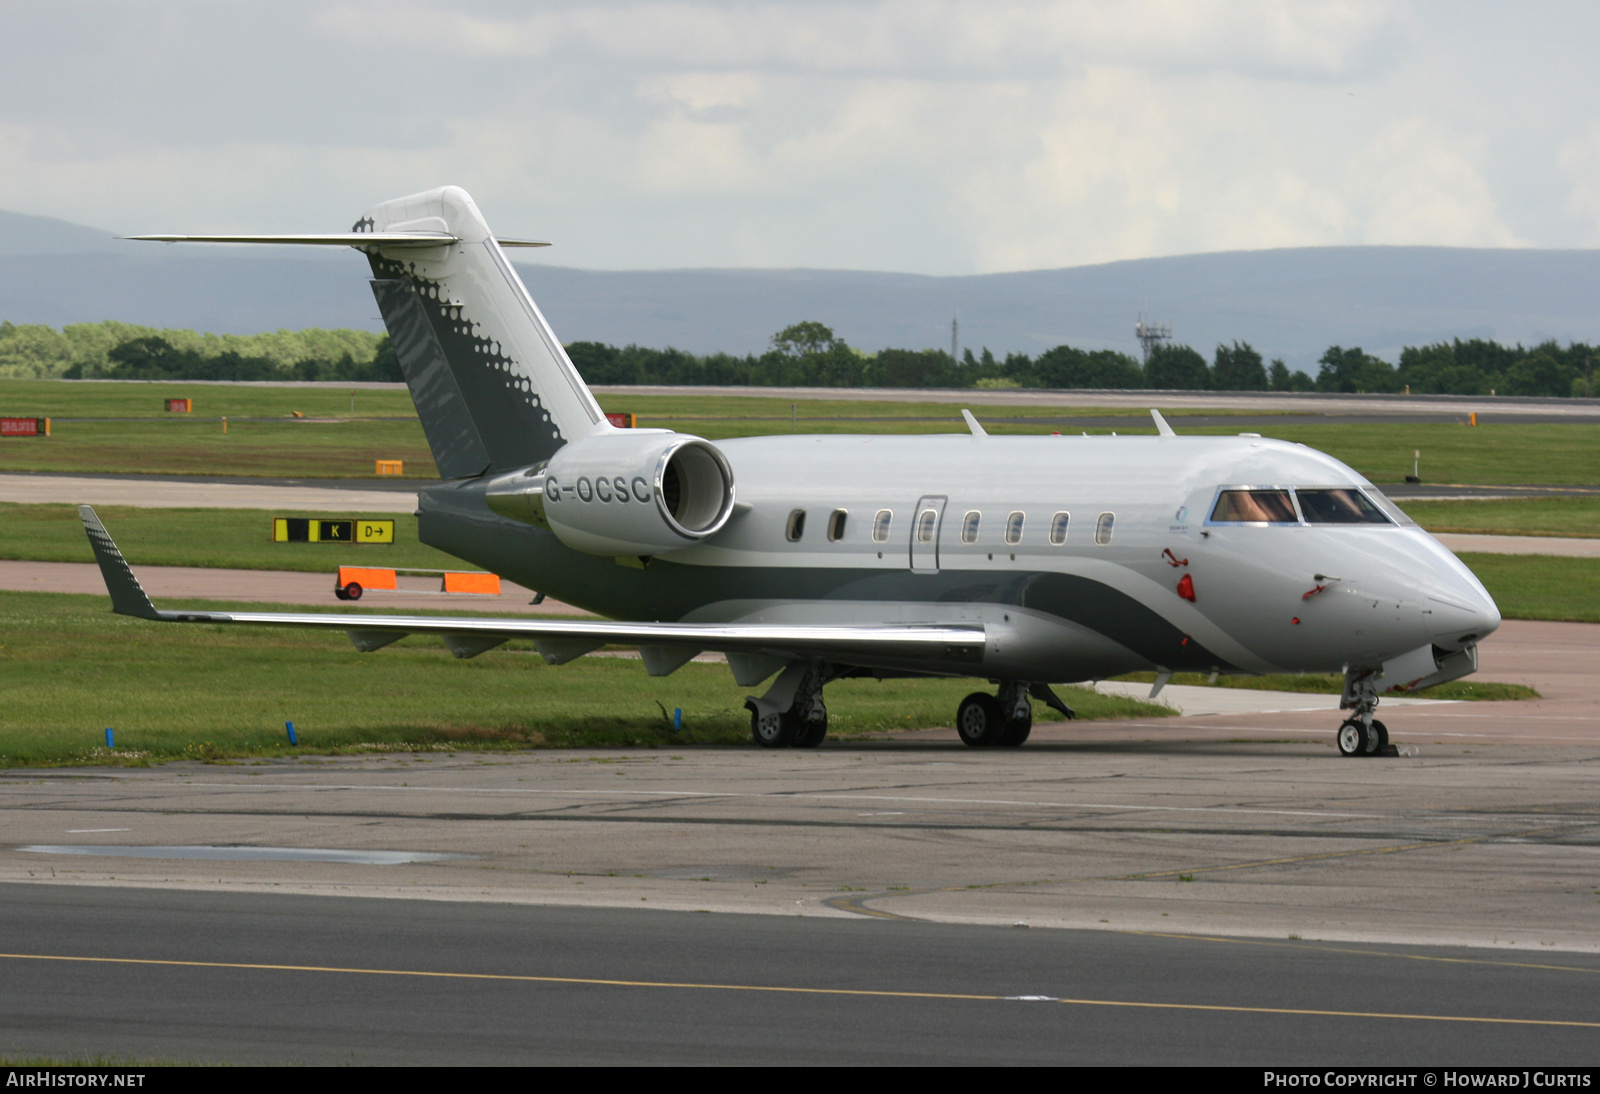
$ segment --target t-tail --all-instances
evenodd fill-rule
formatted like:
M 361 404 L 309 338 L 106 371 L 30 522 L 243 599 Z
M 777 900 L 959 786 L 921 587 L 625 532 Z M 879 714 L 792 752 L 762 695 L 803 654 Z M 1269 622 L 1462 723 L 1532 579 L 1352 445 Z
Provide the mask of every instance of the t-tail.
M 461 188 L 447 186 L 380 204 L 367 211 L 348 233 L 309 235 L 150 235 L 129 237 L 159 241 L 346 245 L 366 252 L 373 272 L 372 287 L 442 478 L 459 480 L 546 462 L 568 442 L 613 430 L 501 248 L 505 246 L 540 246 L 538 242 L 495 238 L 471 197 Z
M 565 443 L 612 428 L 467 193 L 458 187 L 445 187 L 375 205 L 353 226 L 356 233 L 443 233 L 457 241 L 440 246 L 380 245 L 366 249 L 374 276 L 372 287 L 442 478 L 465 478 L 532 465 L 549 459 Z
M 735 509 L 733 469 L 718 448 L 703 439 L 659 429 L 615 429 L 606 418 L 501 249 L 544 244 L 493 236 L 471 197 L 458 187 L 443 187 L 376 205 L 347 232 L 309 235 L 145 235 L 131 238 L 170 242 L 276 243 L 353 246 L 367 254 L 374 276 L 371 284 L 442 479 L 484 479 L 483 501 L 501 516 L 549 529 L 569 547 L 582 552 L 637 560 L 692 546 L 719 532 Z

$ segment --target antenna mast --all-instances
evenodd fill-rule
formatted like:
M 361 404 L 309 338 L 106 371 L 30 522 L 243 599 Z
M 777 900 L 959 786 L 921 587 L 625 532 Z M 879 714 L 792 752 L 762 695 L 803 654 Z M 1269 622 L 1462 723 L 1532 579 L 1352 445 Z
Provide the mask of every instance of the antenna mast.
M 1147 365 L 1151 353 L 1161 342 L 1170 340 L 1173 336 L 1172 324 L 1146 323 L 1140 313 L 1135 329 L 1136 336 L 1141 344 L 1144 361 Z

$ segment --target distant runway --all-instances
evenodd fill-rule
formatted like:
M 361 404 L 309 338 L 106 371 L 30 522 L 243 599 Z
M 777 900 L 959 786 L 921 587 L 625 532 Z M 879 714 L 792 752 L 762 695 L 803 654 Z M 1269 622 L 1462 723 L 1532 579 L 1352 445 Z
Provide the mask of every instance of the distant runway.
M 1473 412 L 1505 420 L 1530 417 L 1557 420 L 1600 420 L 1600 399 L 1534 398 L 1482 396 L 1394 395 L 1349 395 L 1314 393 L 1169 391 L 1163 390 L 1088 390 L 861 388 L 677 387 L 645 385 L 597 385 L 591 389 L 599 396 L 705 396 L 834 401 L 939 403 L 957 406 L 1104 407 L 1143 412 L 1152 406 L 1162 409 L 1228 409 L 1262 412 L 1345 416 L 1443 416 L 1463 419 Z
M 416 486 L 409 484 L 400 489 L 384 489 L 381 485 L 319 484 L 313 480 L 291 483 L 275 480 L 210 479 L 194 477 L 28 474 L 0 474 L 0 501 L 19 503 L 55 503 L 134 506 L 150 508 L 223 508 L 284 509 L 305 511 L 413 513 L 417 506 Z

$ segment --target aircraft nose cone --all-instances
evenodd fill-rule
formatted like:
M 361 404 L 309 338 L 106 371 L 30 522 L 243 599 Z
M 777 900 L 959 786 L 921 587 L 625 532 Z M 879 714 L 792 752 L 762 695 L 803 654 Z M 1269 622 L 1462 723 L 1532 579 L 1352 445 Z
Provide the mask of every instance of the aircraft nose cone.
M 1493 599 L 1476 578 L 1463 568 L 1462 580 L 1453 581 L 1429 594 L 1425 601 L 1429 611 L 1434 644 L 1444 649 L 1459 649 L 1482 640 L 1501 625 L 1501 615 Z

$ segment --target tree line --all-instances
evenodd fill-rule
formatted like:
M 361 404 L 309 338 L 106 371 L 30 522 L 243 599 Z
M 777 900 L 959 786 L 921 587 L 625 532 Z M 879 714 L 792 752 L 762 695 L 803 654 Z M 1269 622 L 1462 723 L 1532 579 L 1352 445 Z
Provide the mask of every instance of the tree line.
M 1331 346 L 1320 359 L 1316 376 L 1289 368 L 1281 358 L 1268 361 L 1246 341 L 1217 346 L 1210 359 L 1187 345 L 1159 344 L 1144 362 L 1118 351 L 1059 346 L 1035 356 L 966 350 L 959 359 L 944 350 L 885 349 L 870 354 L 852 347 L 821 322 L 802 322 L 774 334 L 765 353 L 740 356 L 578 341 L 565 347 L 586 382 L 597 385 L 894 387 L 909 388 L 1012 388 L 1389 393 L 1579 397 L 1600 395 L 1594 365 L 1600 350 L 1583 343 L 1504 346 L 1483 338 L 1403 348 L 1395 365 L 1354 347 Z M 70 325 L 62 329 L 0 322 L 0 378 L 400 381 L 404 376 L 387 337 L 356 330 L 312 330 L 243 336 L 219 336 L 114 323 Z
M 1403 348 L 1396 366 L 1356 348 L 1330 347 L 1320 358 L 1317 376 L 1289 368 L 1281 358 L 1268 362 L 1246 341 L 1217 346 L 1210 360 L 1189 345 L 1157 345 L 1144 362 L 1121 352 L 1058 346 L 1035 357 L 1015 352 L 999 360 L 986 348 L 975 354 L 968 348 L 959 360 L 946 351 L 887 349 L 868 354 L 852 348 L 821 323 L 804 322 L 777 333 L 765 354 L 737 357 L 721 353 L 702 357 L 676 350 L 577 342 L 565 348 L 588 384 L 630 384 L 944 388 L 1159 389 L 1167 390 L 1389 393 L 1579 397 L 1600 394 L 1594 371 L 1597 348 L 1581 343 L 1510 347 L 1479 339 Z
M 327 379 L 332 380 L 403 379 L 390 351 L 387 355 L 394 368 L 385 370 L 386 337 L 354 329 L 281 331 L 250 335 L 216 335 L 181 329 L 161 329 L 113 321 L 90 324 L 70 324 L 58 330 L 47 325 L 17 324 L 0 321 L 0 378 L 251 379 Z

